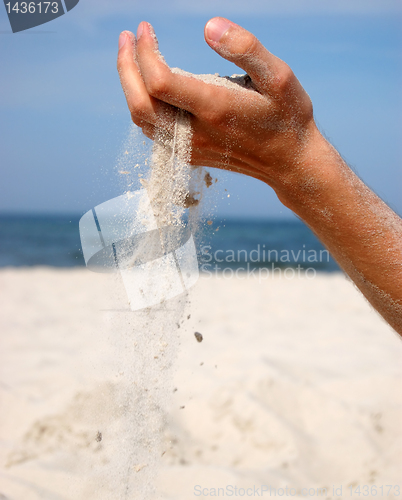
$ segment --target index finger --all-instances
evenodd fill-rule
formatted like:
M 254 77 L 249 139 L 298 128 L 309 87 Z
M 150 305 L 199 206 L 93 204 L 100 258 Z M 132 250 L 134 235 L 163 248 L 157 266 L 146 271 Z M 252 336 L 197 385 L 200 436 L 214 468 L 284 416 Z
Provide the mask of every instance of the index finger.
M 119 50 L 117 64 L 118 71 L 121 83 L 133 120 L 137 125 L 142 126 L 144 122 L 155 125 L 158 120 L 158 116 L 161 114 L 167 115 L 174 114 L 174 110 L 167 104 L 152 97 L 147 91 L 136 61 L 136 40 L 134 36 L 131 32 L 126 31 L 121 33 L 119 41 Z

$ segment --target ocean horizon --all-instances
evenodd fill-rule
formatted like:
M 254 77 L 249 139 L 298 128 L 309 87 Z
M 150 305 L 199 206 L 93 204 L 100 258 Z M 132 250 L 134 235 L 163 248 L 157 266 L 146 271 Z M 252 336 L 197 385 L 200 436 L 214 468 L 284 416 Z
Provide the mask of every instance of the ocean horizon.
M 339 267 L 312 231 L 299 219 L 269 218 L 245 218 L 215 217 L 201 221 L 200 228 L 195 235 L 200 271 L 208 273 L 220 273 L 228 269 L 249 271 L 256 268 L 266 268 L 270 270 L 290 268 L 306 270 L 311 268 L 319 272 L 332 272 L 339 271 Z M 81 267 L 85 266 L 79 233 L 79 219 L 84 214 L 58 214 L 3 212 L 0 216 L 0 267 L 21 267 L 44 266 L 63 268 Z

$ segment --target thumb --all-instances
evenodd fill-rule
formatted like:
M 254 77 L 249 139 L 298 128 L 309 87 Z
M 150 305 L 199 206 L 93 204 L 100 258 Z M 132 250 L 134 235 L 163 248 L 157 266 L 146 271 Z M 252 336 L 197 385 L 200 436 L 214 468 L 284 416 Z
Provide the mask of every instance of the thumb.
M 212 18 L 206 25 L 204 32 L 206 42 L 220 55 L 226 59 L 234 63 L 248 73 L 256 87 L 260 91 L 268 90 L 267 85 L 283 67 L 286 64 L 267 50 L 253 34 L 236 24 L 222 17 Z

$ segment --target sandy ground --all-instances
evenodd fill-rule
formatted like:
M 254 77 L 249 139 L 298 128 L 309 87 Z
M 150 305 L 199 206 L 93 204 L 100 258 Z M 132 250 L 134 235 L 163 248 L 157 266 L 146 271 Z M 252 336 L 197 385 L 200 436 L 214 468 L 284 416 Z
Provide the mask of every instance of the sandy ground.
M 223 497 L 359 498 L 397 498 L 401 480 L 402 434 L 401 339 L 386 325 L 342 275 L 321 275 L 312 280 L 270 279 L 260 284 L 254 280 L 200 279 L 188 298 L 172 301 L 152 314 L 128 312 L 125 296 L 117 277 L 94 274 L 86 270 L 35 269 L 5 269 L 0 272 L 1 317 L 0 360 L 0 499 L 17 500 L 181 499 Z M 196 330 L 204 335 L 201 343 L 194 338 Z M 184 309 L 181 317 L 174 311 Z

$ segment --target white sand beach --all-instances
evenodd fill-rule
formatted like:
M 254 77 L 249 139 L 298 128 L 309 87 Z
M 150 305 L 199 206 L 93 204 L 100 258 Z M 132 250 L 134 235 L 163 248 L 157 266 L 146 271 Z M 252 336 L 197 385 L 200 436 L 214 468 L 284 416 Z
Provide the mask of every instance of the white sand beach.
M 365 498 L 396 498 L 402 475 L 402 341 L 342 274 L 317 275 L 315 279 L 270 279 L 260 283 L 252 279 L 201 278 L 192 291 L 180 319 L 173 311 L 185 301 L 175 300 L 150 315 L 130 312 L 118 276 L 95 274 L 83 269 L 1 269 L 0 274 L 1 317 L 0 376 L 0 498 L 11 500 L 112 500 L 145 498 L 179 500 L 209 497 L 257 497 L 287 496 L 295 498 L 357 498 L 356 487 Z M 201 332 L 204 341 L 198 343 L 193 332 Z M 164 320 L 168 333 L 161 331 Z

